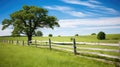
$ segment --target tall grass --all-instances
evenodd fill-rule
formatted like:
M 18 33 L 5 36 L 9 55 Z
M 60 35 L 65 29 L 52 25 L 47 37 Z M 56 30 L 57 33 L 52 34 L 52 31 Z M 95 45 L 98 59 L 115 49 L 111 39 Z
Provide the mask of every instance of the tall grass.
M 27 46 L 22 46 L 6 44 L 0 43 L 0 67 L 115 67 L 114 65 L 101 62 L 93 60 L 87 59 L 82 57 L 74 56 L 73 54 L 65 52 L 58 51 L 54 50 L 50 50 L 46 49 L 38 48 Z

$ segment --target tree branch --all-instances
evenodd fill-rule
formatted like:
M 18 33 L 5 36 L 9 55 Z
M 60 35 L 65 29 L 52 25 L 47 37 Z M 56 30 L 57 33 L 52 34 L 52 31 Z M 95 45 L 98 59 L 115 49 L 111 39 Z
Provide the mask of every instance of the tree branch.
M 24 19 L 22 17 L 21 19 L 23 22 L 25 26 L 26 28 L 27 26 L 27 25 Z

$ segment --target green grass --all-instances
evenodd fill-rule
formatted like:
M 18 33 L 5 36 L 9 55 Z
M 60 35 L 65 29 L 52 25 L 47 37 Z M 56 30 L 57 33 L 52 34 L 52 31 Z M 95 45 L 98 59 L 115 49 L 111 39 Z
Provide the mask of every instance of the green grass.
M 106 38 L 105 40 L 98 40 L 96 35 L 92 35 L 78 36 L 65 36 L 57 37 L 59 36 L 52 37 L 35 37 L 35 36 L 31 39 L 36 40 L 49 40 L 47 39 L 51 38 L 52 41 L 59 41 L 63 42 L 68 41 L 66 42 L 71 42 L 71 38 L 76 38 L 77 43 L 78 42 L 82 42 L 80 41 L 85 42 L 98 42 L 111 43 L 118 43 L 120 40 L 120 34 L 108 34 L 107 33 Z M 27 37 L 0 37 L 0 40 L 27 40 Z
M 0 67 L 115 67 L 115 65 L 105 63 L 98 61 L 88 59 L 81 57 L 76 56 L 71 53 L 59 51 L 46 49 L 32 47 L 30 46 L 22 46 L 6 44 L 0 43 Z
M 81 36 L 77 37 L 76 36 L 76 41 L 80 42 L 78 41 L 89 42 L 96 42 L 109 43 L 118 43 L 120 40 L 120 34 L 108 34 L 107 33 L 106 38 L 105 40 L 98 40 L 96 35 Z

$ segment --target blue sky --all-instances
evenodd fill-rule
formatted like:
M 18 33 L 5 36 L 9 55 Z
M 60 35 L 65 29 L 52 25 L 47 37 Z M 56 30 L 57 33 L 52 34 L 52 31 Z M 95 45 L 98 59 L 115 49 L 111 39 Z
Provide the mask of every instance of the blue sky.
M 3 31 L 1 30 L 2 26 L 1 22 L 2 22 L 3 19 L 8 18 L 9 18 L 9 15 L 14 12 L 21 9 L 23 5 L 32 5 L 44 8 L 48 10 L 50 12 L 47 14 L 51 15 L 56 16 L 61 27 L 57 28 L 53 29 L 55 30 L 45 28 L 43 29 L 39 29 L 37 30 L 41 30 L 46 37 L 48 34 L 52 34 L 57 36 L 58 35 L 68 36 L 77 34 L 82 35 L 87 35 L 93 33 L 98 33 L 99 31 L 103 31 L 108 34 L 115 33 L 120 33 L 120 10 L 119 5 L 120 7 L 120 1 L 118 0 L 1 0 L 0 3 L 0 36 L 11 35 L 11 31 L 12 31 L 11 27 L 10 27 Z

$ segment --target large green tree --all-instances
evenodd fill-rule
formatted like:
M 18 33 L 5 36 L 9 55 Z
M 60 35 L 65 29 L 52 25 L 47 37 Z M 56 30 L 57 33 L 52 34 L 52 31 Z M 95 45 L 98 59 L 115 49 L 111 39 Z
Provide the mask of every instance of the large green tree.
M 9 26 L 13 26 L 13 28 L 12 35 L 19 34 L 23 34 L 27 35 L 28 39 L 28 44 L 29 46 L 32 39 L 32 36 L 34 33 L 36 29 L 41 28 L 45 28 L 43 27 L 50 28 L 54 29 L 55 25 L 57 27 L 59 27 L 59 25 L 57 21 L 57 18 L 53 16 L 48 16 L 48 11 L 46 9 L 34 6 L 30 6 L 24 5 L 22 9 L 11 14 L 9 19 L 4 19 L 2 22 L 2 26 L 3 24 L 2 30 L 3 30 Z

